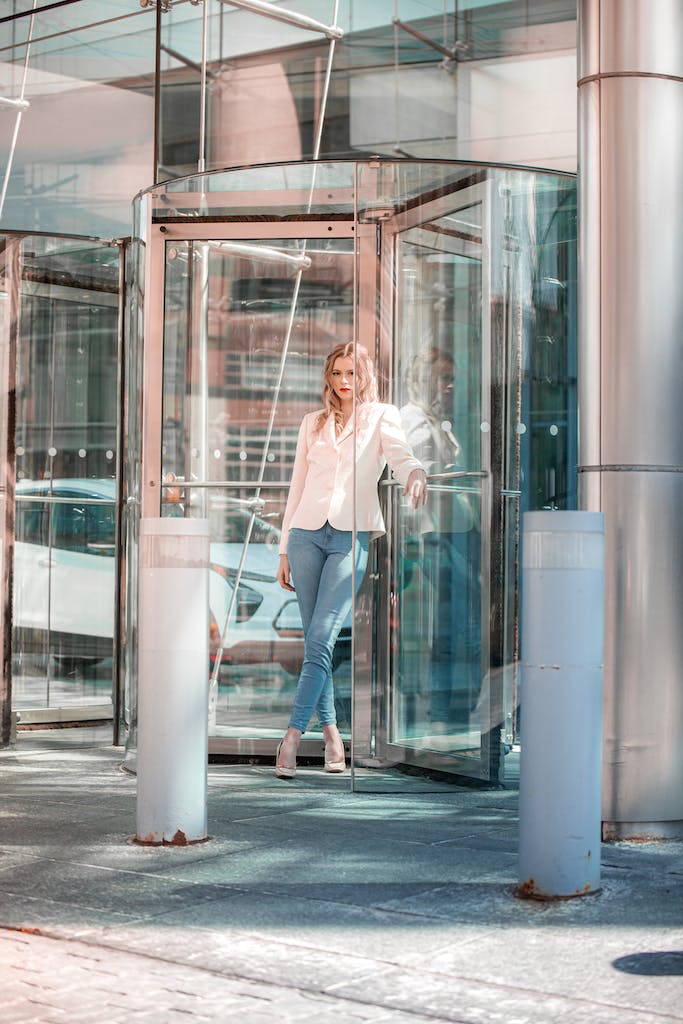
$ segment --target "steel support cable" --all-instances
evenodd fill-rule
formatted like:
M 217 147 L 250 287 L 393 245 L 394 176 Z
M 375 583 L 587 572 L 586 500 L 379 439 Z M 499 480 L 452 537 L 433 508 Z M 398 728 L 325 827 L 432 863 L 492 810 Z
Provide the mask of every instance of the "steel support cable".
M 103 19 L 98 21 L 88 22 L 86 27 L 90 30 L 123 21 L 133 17 L 145 16 L 146 11 L 142 9 L 127 14 L 119 15 L 115 17 Z M 75 29 L 72 27 L 64 29 L 38 36 L 33 39 L 34 44 L 42 43 L 65 36 L 73 36 Z M 20 48 L 24 44 L 19 42 L 0 47 L 0 54 L 9 52 Z M 17 17 L 29 16 L 29 12 L 22 12 L 24 13 L 16 16 Z M 36 13 L 41 14 L 40 9 Z M 0 25 L 4 19 L 0 19 Z
M 297 271 L 278 371 L 254 494 L 250 502 L 251 510 L 239 563 L 232 584 L 232 591 L 211 676 L 209 696 L 209 717 L 215 722 L 217 688 L 221 662 L 236 602 L 256 515 L 263 507 L 263 501 L 260 497 L 275 420 L 291 338 L 302 277 L 305 267 L 301 266 Z M 330 36 L 325 77 L 314 144 L 312 177 L 306 209 L 307 214 L 311 213 L 317 175 L 316 162 L 319 158 L 337 36 Z M 334 0 L 333 23 L 337 22 L 340 0 Z M 300 257 L 305 259 L 306 241 L 304 240 L 300 250 Z
M 399 33 L 398 24 L 398 0 L 394 0 L 394 16 L 392 21 L 393 29 L 393 45 L 394 67 L 393 83 L 394 87 L 393 91 L 395 127 L 395 139 L 394 152 L 401 153 L 399 118 L 400 114 L 399 93 L 399 44 L 398 37 Z
M 34 25 L 37 0 L 33 0 L 33 6 L 29 23 L 20 94 L 18 100 L 5 102 L 5 106 L 17 107 L 14 127 L 6 169 L 0 194 L 0 219 L 2 216 L 17 143 L 19 130 L 23 113 L 29 103 L 25 99 L 25 94 L 32 37 Z
M 82 0 L 53 0 L 53 2 L 47 3 L 36 9 L 35 2 L 30 16 L 32 18 L 35 13 L 41 13 L 65 6 L 69 6 L 73 4 L 82 2 Z M 28 12 L 24 11 L 20 11 L 0 18 L 0 24 L 13 21 L 27 16 Z
M 185 66 L 195 71 L 201 75 L 202 71 L 202 64 L 192 60 L 180 52 L 164 44 L 160 44 L 159 49 L 164 53 Z M 213 78 L 217 77 L 215 73 L 207 68 L 207 76 Z
M 201 59 L 200 110 L 200 132 L 198 170 L 202 174 L 206 168 L 206 99 L 207 77 L 207 43 L 208 21 L 207 13 L 208 5 L 208 0 L 203 0 L 202 9 L 202 28 Z
M 444 43 L 440 43 L 436 40 L 416 29 L 409 24 L 394 16 L 393 21 L 394 25 L 444 56 L 445 60 L 455 62 L 469 55 L 469 43 L 458 39 L 458 21 L 459 17 L 458 0 L 455 0 L 454 12 L 455 34 L 453 46 L 449 47 Z

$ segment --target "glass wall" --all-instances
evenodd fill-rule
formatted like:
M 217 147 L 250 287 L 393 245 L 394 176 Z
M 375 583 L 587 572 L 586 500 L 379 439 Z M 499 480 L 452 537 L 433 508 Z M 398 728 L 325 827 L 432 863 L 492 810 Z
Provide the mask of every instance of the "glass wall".
M 38 709 L 58 718 L 72 714 L 74 708 L 101 706 L 94 715 L 111 717 L 115 638 L 118 618 L 117 552 L 119 547 L 117 478 L 119 462 L 120 358 L 119 299 L 121 283 L 120 246 L 83 240 L 34 236 L 21 238 L 15 271 L 18 308 L 14 452 L 15 468 L 13 573 L 12 702 L 25 721 Z
M 566 170 L 576 169 L 576 12 L 573 0 L 462 0 L 454 5 L 403 0 L 339 0 L 337 21 L 342 37 L 336 40 L 326 101 L 326 81 L 330 43 L 323 33 L 273 20 L 217 0 L 140 4 L 131 0 L 85 0 L 60 6 L 38 4 L 33 18 L 31 0 L 8 0 L 0 17 L 0 100 L 0 150 L 9 175 L 0 211 L 3 228 L 104 236 L 130 235 L 130 198 L 151 183 L 205 168 L 215 168 L 311 157 L 322 113 L 321 155 L 332 157 L 380 153 L 391 157 L 438 158 L 508 162 Z M 334 18 L 335 0 L 303 0 L 288 6 L 328 27 Z
M 340 0 L 336 22 L 342 35 L 336 42 L 322 141 L 322 155 L 333 157 L 379 153 L 393 157 L 465 159 L 514 162 L 571 170 L 576 169 L 575 54 L 575 4 L 567 0 L 541 3 L 464 1 L 454 6 L 405 0 L 365 3 L 355 0 Z M 163 19 L 161 41 L 160 178 L 196 171 L 202 155 L 208 168 L 311 157 L 324 88 L 330 42 L 321 31 L 315 32 L 217 1 L 208 4 L 204 52 L 200 12 L 187 5 L 174 5 Z M 311 0 L 288 7 L 331 27 L 335 8 L 333 0 Z M 206 147 L 201 155 L 197 127 L 201 114 L 202 52 L 206 53 Z
M 0 106 L 0 148 L 3 174 L 10 170 L 0 221 L 4 228 L 105 237 L 130 235 L 130 198 L 154 178 L 155 70 L 155 15 L 129 0 L 86 0 L 63 6 L 37 4 L 38 13 L 31 18 L 32 1 L 12 0 L 3 4 L 0 19 L 0 97 L 26 103 L 25 109 Z

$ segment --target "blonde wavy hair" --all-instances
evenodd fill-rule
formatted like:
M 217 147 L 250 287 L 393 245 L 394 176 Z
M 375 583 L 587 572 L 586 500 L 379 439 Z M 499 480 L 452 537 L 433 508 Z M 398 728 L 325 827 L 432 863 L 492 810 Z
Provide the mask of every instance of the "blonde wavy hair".
M 350 342 L 337 344 L 327 356 L 323 372 L 323 383 L 322 398 L 323 410 L 315 423 L 315 432 L 319 432 L 330 414 L 334 415 L 337 432 L 342 428 L 342 416 L 341 401 L 334 392 L 332 384 L 332 371 L 337 358 L 354 358 L 355 366 L 355 400 L 358 404 L 378 401 L 378 387 L 373 363 L 367 350 L 361 345 Z

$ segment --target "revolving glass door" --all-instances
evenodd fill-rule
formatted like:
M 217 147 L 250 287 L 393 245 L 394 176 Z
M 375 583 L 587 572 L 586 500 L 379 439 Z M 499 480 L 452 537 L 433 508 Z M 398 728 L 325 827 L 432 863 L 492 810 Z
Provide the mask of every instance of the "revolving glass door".
M 324 358 L 336 343 L 356 340 L 369 350 L 377 369 L 379 400 L 398 406 L 405 434 L 429 475 L 429 505 L 417 513 L 405 504 L 401 487 L 387 471 L 378 483 L 387 534 L 372 541 L 368 566 L 333 655 L 338 724 L 353 755 L 353 786 L 373 788 L 396 765 L 497 783 L 514 733 L 518 655 L 518 545 L 524 466 L 529 464 L 529 372 L 537 311 L 548 296 L 549 266 L 560 265 L 563 237 L 546 244 L 543 227 L 574 184 L 561 176 L 461 164 L 368 161 L 275 165 L 200 175 L 154 187 L 137 200 L 131 336 L 145 353 L 139 368 L 131 367 L 131 437 L 140 431 L 140 468 L 131 463 L 128 488 L 132 522 L 161 515 L 208 518 L 211 532 L 210 609 L 210 752 L 271 759 L 289 716 L 303 651 L 302 621 L 293 595 L 277 585 L 278 546 L 300 421 L 319 406 Z M 301 748 L 302 760 L 322 754 L 319 729 L 313 722 Z M 131 583 L 129 651 L 135 643 L 135 587 Z M 136 538 L 130 533 L 130 565 L 135 566 Z M 565 328 L 557 310 L 558 338 Z

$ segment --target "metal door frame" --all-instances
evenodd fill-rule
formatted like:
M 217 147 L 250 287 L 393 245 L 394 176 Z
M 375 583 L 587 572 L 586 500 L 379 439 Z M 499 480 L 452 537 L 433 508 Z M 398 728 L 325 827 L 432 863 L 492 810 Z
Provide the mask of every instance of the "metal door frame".
M 371 316 L 373 324 L 375 287 L 377 268 L 376 227 L 371 225 L 358 224 L 354 215 L 344 220 L 319 219 L 294 221 L 264 220 L 225 221 L 208 223 L 158 219 L 158 209 L 153 223 L 148 209 L 144 320 L 143 390 L 141 485 L 141 517 L 159 517 L 161 508 L 161 477 L 163 360 L 166 242 L 247 241 L 259 242 L 277 239 L 320 240 L 333 238 L 354 240 L 353 256 L 356 278 L 354 290 L 355 331 L 369 328 Z M 266 756 L 274 753 L 273 739 L 228 737 L 211 735 L 209 739 L 209 754 Z M 320 752 L 320 738 L 305 736 L 300 747 L 301 756 L 317 756 Z M 249 489 L 249 484 L 241 481 L 223 481 L 215 487 Z M 359 305 L 359 295 L 364 297 L 362 310 Z M 264 486 L 288 486 L 286 482 Z

